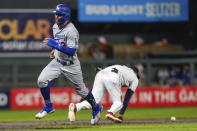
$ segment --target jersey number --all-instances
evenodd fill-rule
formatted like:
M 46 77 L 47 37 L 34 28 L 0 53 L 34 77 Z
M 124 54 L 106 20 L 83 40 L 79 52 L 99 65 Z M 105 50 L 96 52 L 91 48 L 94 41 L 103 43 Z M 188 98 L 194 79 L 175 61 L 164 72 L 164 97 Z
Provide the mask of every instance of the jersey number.
M 111 72 L 118 73 L 118 69 L 114 68 L 112 68 Z
M 65 46 L 66 46 L 66 43 L 65 42 L 61 42 L 62 45 Z

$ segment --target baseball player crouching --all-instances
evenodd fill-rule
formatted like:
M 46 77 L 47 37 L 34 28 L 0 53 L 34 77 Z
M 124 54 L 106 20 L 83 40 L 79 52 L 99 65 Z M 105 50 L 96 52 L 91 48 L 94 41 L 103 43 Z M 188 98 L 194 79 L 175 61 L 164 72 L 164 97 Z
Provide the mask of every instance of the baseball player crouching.
M 106 113 L 106 118 L 111 120 L 115 122 L 122 122 L 123 120 L 123 116 L 127 107 L 131 97 L 134 93 L 138 85 L 140 77 L 138 69 L 134 66 L 129 67 L 122 65 L 113 65 L 101 70 L 96 74 L 92 90 L 92 93 L 96 101 L 96 103 L 99 103 L 104 95 L 106 90 L 107 90 L 113 103 L 110 108 Z M 75 121 L 75 114 L 82 109 L 90 109 L 91 105 L 86 101 L 81 101 L 83 102 L 78 103 L 75 105 L 74 103 L 70 103 L 68 117 L 70 121 Z M 128 88 L 124 98 L 124 99 L 123 103 L 121 99 L 122 95 L 121 88 L 122 86 L 127 86 Z M 119 117 L 115 116 L 115 113 L 119 111 L 120 109 Z
M 43 42 L 44 42 L 44 44 L 49 46 L 53 48 L 53 50 L 50 55 L 50 58 L 52 58 L 52 60 L 42 71 L 38 78 L 38 85 L 40 88 L 40 90 L 45 102 L 45 106 L 44 106 L 42 111 L 36 114 L 35 118 L 40 119 L 44 117 L 48 114 L 54 112 L 53 104 L 50 99 L 50 87 L 53 83 L 55 78 L 56 79 L 62 74 L 69 80 L 72 86 L 79 95 L 83 98 L 89 102 L 92 108 L 92 116 L 91 124 L 95 124 L 98 123 L 100 117 L 100 113 L 102 110 L 102 106 L 98 104 L 96 104 L 95 100 L 91 92 L 89 92 L 84 83 L 80 63 L 78 59 L 77 54 L 79 35 L 77 30 L 74 25 L 70 22 L 70 16 L 71 12 L 69 7 L 68 6 L 63 4 L 59 4 L 54 12 L 55 14 L 56 23 L 53 26 L 53 31 L 54 39 L 52 38 L 45 38 Z

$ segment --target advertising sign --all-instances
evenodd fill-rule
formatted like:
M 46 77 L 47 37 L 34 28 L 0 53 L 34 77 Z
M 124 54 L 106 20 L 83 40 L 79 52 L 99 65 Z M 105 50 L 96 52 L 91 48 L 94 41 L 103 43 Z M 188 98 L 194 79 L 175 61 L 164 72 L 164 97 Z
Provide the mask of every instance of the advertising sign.
M 0 109 L 10 108 L 9 107 L 10 103 L 10 94 L 8 90 L 0 90 Z
M 52 32 L 51 27 L 53 26 L 54 22 L 54 14 L 52 13 L 38 12 L 34 13 L 32 10 L 32 12 L 28 12 L 28 10 L 26 10 L 19 12 L 14 12 L 14 9 L 13 12 L 1 12 L 0 10 L 0 51 L 1 53 L 16 52 L 42 52 L 51 51 L 50 47 L 46 46 L 42 43 L 43 39 L 43 38 L 52 36 Z
M 157 107 L 178 106 L 197 106 L 197 88 L 195 87 L 184 87 L 162 88 L 163 87 L 156 88 L 152 88 L 148 87 L 146 88 L 138 88 L 132 97 L 128 105 L 128 107 Z M 41 95 L 40 90 L 37 88 L 27 88 L 23 89 L 11 89 L 11 109 L 42 109 L 44 102 Z M 55 108 L 68 108 L 69 104 L 72 102 L 77 103 L 79 102 L 81 98 L 80 96 L 76 94 L 75 90 L 72 88 L 51 88 L 51 100 L 53 103 Z M 103 97 L 100 103 L 105 107 L 109 107 L 113 104 L 110 98 L 108 93 L 106 93 Z M 123 99 L 126 92 L 126 88 L 122 88 Z
M 188 0 L 134 0 L 83 0 L 79 0 L 78 3 L 78 11 L 79 21 L 84 22 L 117 22 L 121 21 L 126 22 L 145 22 L 166 21 L 188 21 Z
M 22 89 L 12 89 L 11 92 L 11 109 L 42 109 L 44 102 L 40 92 L 40 89 L 38 88 L 24 88 Z M 54 108 L 68 108 L 70 102 L 78 102 L 81 98 L 80 96 L 76 94 L 73 88 L 51 88 L 51 101 L 53 102 L 54 106 Z
M 141 88 L 137 89 L 129 104 L 130 107 L 162 107 L 173 106 L 196 106 L 197 104 L 197 88 L 193 87 L 182 87 L 164 88 L 161 87 L 157 88 L 152 88 L 146 87 L 148 88 Z

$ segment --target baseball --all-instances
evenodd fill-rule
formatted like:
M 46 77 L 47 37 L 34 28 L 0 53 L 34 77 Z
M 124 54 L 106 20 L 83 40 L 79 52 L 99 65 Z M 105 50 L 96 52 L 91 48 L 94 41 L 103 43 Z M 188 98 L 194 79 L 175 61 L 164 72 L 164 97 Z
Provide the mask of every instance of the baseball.
M 176 117 L 175 116 L 171 116 L 171 121 L 175 121 L 176 119 Z

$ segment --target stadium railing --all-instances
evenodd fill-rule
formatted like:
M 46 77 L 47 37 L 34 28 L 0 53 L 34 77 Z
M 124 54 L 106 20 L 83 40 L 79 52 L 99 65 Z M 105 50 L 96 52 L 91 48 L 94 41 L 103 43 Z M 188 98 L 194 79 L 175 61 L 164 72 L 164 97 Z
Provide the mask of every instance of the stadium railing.
M 37 78 L 44 67 L 49 63 L 50 59 L 46 58 L 42 57 L 44 58 L 30 58 L 32 59 L 26 58 L 0 58 L 0 73 L 1 71 L 0 80 L 0 88 L 17 88 L 36 87 L 37 85 Z M 182 58 L 176 59 L 172 58 L 174 59 L 141 59 L 131 60 L 133 59 L 116 60 L 94 61 L 96 60 L 81 61 L 83 75 L 85 84 L 87 85 L 91 85 L 92 84 L 94 80 L 95 72 L 96 67 L 105 67 L 110 65 L 119 64 L 125 65 L 136 64 L 142 64 L 144 67 L 144 74 L 146 75 L 145 80 L 145 85 L 148 86 L 152 86 L 157 69 L 162 66 L 177 65 L 177 66 L 182 65 L 188 65 L 190 69 L 190 73 L 191 85 L 194 85 L 195 64 L 197 64 L 197 58 Z M 63 87 L 68 86 L 68 81 L 64 79 L 66 78 L 61 77 L 56 81 L 55 86 L 59 87 Z

